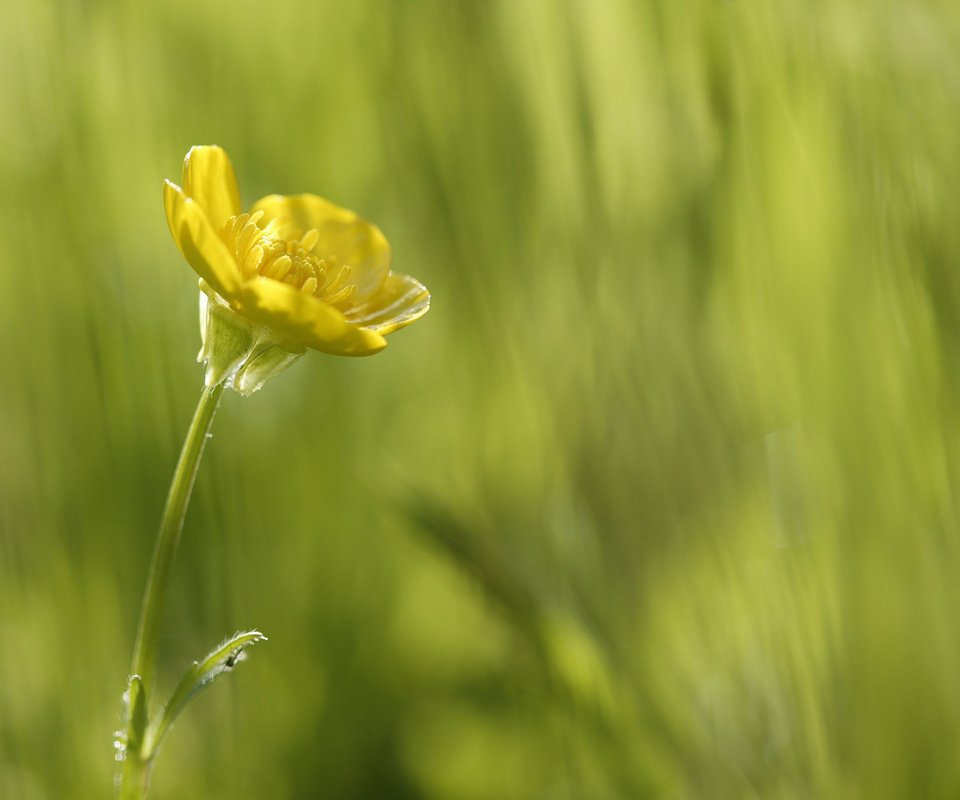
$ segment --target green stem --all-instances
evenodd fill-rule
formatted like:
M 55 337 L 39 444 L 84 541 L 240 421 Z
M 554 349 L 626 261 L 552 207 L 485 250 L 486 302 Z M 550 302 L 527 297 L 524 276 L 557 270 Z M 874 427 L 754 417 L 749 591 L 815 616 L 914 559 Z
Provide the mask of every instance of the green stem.
M 145 589 L 130 674 L 141 677 L 142 692 L 130 688 L 129 712 L 126 721 L 125 740 L 128 744 L 118 786 L 118 797 L 122 800 L 139 800 L 146 795 L 154 752 L 146 752 L 143 747 L 142 728 L 137 730 L 137 718 L 146 719 L 146 704 L 151 696 L 157 651 L 160 620 L 185 516 L 203 450 L 223 388 L 222 384 L 211 388 L 204 387 L 182 449 L 167 497 Z

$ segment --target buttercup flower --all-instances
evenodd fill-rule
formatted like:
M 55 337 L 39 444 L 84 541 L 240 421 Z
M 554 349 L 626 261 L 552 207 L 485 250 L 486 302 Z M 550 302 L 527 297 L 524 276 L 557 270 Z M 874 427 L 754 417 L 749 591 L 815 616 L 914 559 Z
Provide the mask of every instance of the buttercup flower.
M 243 213 L 235 173 L 226 152 L 218 146 L 200 146 L 190 149 L 184 161 L 182 187 L 165 180 L 164 201 L 168 225 L 182 254 L 200 278 L 203 345 L 199 358 L 207 364 L 206 381 L 210 386 L 223 382 L 245 395 L 257 390 L 265 380 L 285 368 L 309 348 L 338 355 L 359 356 L 373 354 L 387 346 L 384 336 L 413 322 L 429 310 L 430 294 L 416 279 L 390 272 L 390 246 L 378 227 L 314 194 L 265 196 Z

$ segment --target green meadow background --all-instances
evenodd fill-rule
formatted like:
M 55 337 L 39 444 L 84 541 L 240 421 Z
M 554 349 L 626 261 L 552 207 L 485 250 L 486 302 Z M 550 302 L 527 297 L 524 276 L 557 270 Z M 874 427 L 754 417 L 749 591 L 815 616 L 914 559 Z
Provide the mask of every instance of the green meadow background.
M 309 355 L 252 397 L 224 396 L 189 512 L 162 631 L 161 687 L 228 633 L 257 626 L 271 639 L 188 709 L 160 753 L 151 797 L 485 800 L 956 798 L 960 793 L 960 5 L 953 0 L 474 0 L 234 3 L 187 0 L 0 0 L 0 797 L 21 800 L 110 797 L 116 729 L 143 583 L 167 485 L 201 385 L 196 279 L 175 249 L 162 214 L 161 179 L 177 178 L 189 146 L 217 142 L 232 155 L 246 204 L 267 193 L 319 193 L 376 221 L 393 244 L 395 270 L 420 277 L 433 291 L 433 310 L 370 360 Z

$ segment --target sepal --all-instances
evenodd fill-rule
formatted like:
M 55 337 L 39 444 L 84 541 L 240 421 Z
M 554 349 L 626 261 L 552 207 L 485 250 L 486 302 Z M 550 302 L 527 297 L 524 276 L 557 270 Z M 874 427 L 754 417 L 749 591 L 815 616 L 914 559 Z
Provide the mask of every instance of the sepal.
M 268 328 L 252 322 L 232 309 L 201 279 L 200 284 L 200 322 L 202 346 L 197 360 L 205 365 L 205 383 L 209 388 L 221 384 L 247 397 L 261 388 L 266 381 L 283 371 L 301 356 L 305 350 L 279 341 Z

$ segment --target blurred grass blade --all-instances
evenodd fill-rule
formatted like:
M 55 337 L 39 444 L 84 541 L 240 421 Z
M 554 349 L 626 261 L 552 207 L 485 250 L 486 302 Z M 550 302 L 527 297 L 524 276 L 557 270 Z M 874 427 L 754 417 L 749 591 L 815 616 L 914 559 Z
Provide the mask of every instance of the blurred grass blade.
M 201 662 L 195 662 L 183 675 L 168 702 L 157 713 L 146 738 L 145 751 L 147 757 L 153 756 L 173 723 L 188 703 L 200 690 L 209 685 L 224 673 L 231 671 L 243 659 L 246 648 L 268 639 L 263 634 L 255 630 L 237 633 L 216 647 Z

